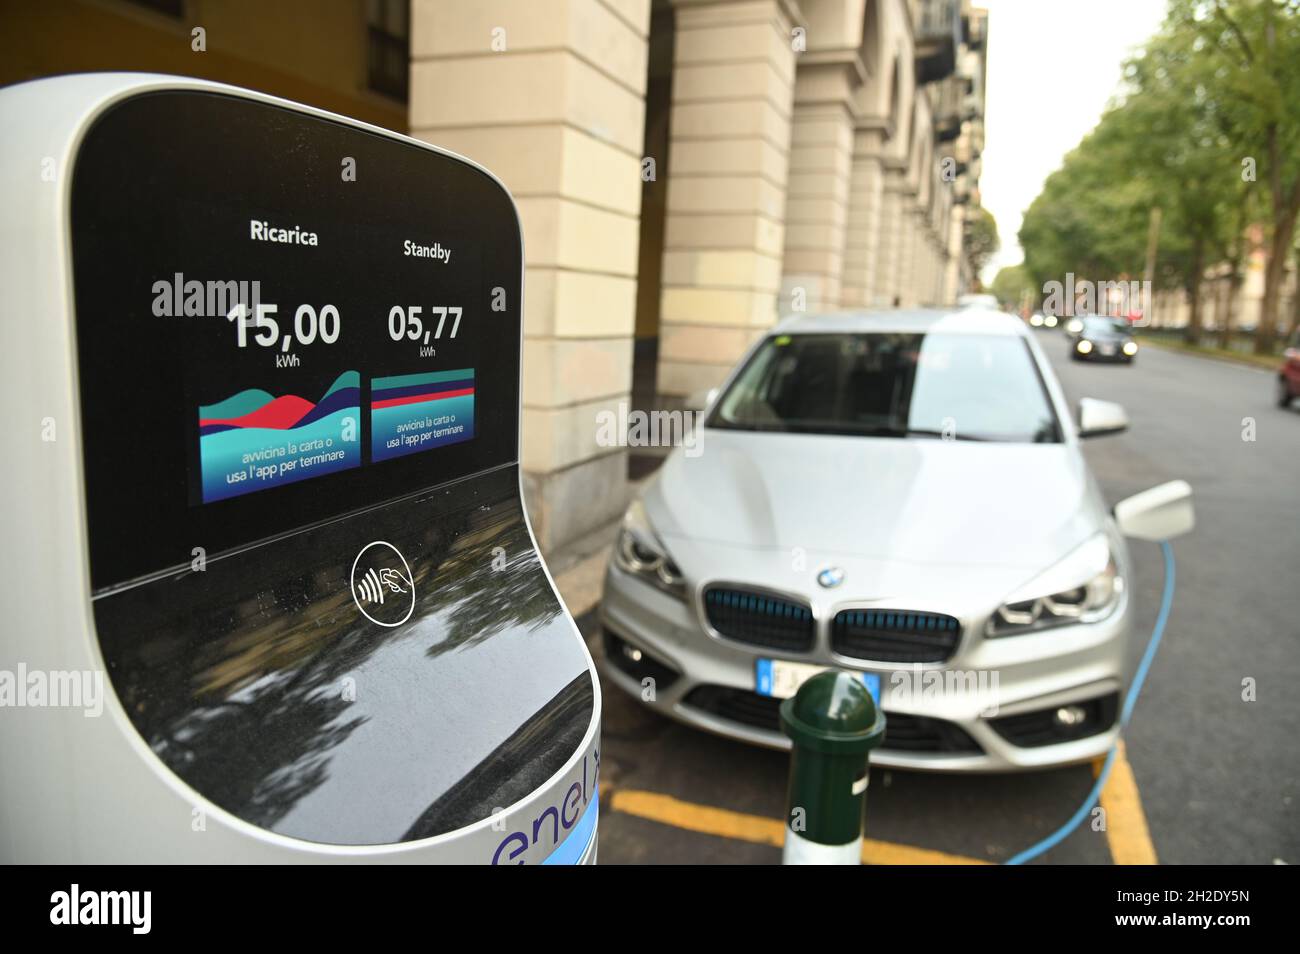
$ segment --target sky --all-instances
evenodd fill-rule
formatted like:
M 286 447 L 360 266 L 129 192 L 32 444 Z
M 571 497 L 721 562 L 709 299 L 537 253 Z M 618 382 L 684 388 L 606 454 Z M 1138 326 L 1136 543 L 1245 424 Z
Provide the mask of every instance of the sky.
M 989 11 L 989 39 L 986 94 L 985 145 L 980 182 L 982 202 L 996 219 L 1002 246 L 981 275 L 987 285 L 1002 266 L 1018 264 L 1024 258 L 1016 238 L 1024 212 L 1039 193 L 1046 178 L 1096 123 L 1108 102 L 1118 89 L 1122 62 L 1160 27 L 1164 15 L 1166 0 L 976 0 Z

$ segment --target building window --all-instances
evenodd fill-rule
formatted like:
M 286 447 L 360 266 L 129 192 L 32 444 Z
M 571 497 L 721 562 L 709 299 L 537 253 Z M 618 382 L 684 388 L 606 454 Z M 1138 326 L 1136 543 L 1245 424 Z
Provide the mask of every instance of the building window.
M 368 74 L 368 86 L 372 90 L 402 102 L 408 101 L 409 85 L 409 0 L 368 0 L 367 13 L 368 50 L 367 54 Z

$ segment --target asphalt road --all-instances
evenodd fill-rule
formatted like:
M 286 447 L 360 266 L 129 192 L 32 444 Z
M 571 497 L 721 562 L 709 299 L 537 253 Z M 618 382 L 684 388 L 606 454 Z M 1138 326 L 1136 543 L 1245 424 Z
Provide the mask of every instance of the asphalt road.
M 1110 831 L 1101 833 L 1085 823 L 1043 860 L 1060 863 L 1107 863 L 1153 850 L 1161 863 L 1300 863 L 1300 825 L 1295 802 L 1300 774 L 1300 460 L 1300 409 L 1277 409 L 1267 372 L 1147 347 L 1132 367 L 1071 363 L 1062 334 L 1043 330 L 1040 337 L 1072 402 L 1085 395 L 1123 403 L 1132 419 L 1128 433 L 1089 441 L 1085 451 L 1109 503 L 1167 480 L 1185 478 L 1196 492 L 1197 530 L 1176 543 L 1177 589 L 1168 629 L 1125 739 L 1135 789 L 1127 794 L 1120 778 L 1109 791 Z M 605 692 L 600 859 L 602 863 L 772 863 L 780 860 L 771 822 L 783 818 L 788 756 L 723 740 L 661 719 L 610 685 Z M 1094 781 L 1091 765 L 1031 774 L 966 777 L 872 770 L 867 833 L 882 861 L 960 860 L 1002 861 L 1055 830 L 1076 810 Z M 1164 565 L 1157 544 L 1135 542 L 1136 659 L 1155 623 Z M 595 655 L 600 653 L 593 613 L 579 620 Z M 1255 680 L 1256 701 L 1243 701 L 1245 679 Z M 1254 441 L 1242 440 L 1246 418 L 1254 419 Z
M 1147 347 L 1132 368 L 1065 361 L 1066 346 L 1045 332 L 1043 338 L 1070 398 L 1092 396 L 1118 401 L 1127 408 L 1133 425 L 1127 434 L 1088 442 L 1085 453 L 1110 503 L 1165 480 L 1183 478 L 1194 488 L 1198 524 L 1194 533 L 1176 542 L 1177 588 L 1168 631 L 1130 725 L 1127 747 L 1159 859 L 1168 863 L 1300 863 L 1300 614 L 1300 401 L 1288 411 L 1275 407 L 1272 374 L 1247 367 Z M 1156 544 L 1136 543 L 1139 633 L 1150 633 L 1163 571 Z M 1256 702 L 1243 701 L 1244 679 L 1255 680 Z M 1243 439 L 1252 420 L 1255 440 Z

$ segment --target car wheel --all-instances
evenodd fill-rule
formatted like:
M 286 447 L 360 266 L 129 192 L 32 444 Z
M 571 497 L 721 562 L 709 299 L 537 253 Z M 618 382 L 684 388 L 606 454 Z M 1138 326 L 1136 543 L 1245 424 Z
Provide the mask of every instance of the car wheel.
M 1294 396 L 1291 394 L 1288 383 L 1284 377 L 1279 377 L 1277 383 L 1277 402 L 1279 407 L 1284 408 L 1288 408 Z

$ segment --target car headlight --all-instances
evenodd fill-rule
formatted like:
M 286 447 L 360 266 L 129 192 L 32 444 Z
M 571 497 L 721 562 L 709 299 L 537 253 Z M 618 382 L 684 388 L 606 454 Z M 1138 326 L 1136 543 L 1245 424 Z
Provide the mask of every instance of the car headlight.
M 1135 355 L 1138 349 L 1138 345 L 1133 341 L 1128 341 L 1123 346 L 1123 353 L 1126 355 L 1131 356 Z
M 615 550 L 615 560 L 620 568 L 679 598 L 685 598 L 685 584 L 683 576 L 650 524 L 642 501 L 638 499 L 631 504 L 625 514 Z
M 1069 624 L 1098 622 L 1112 614 L 1121 601 L 1124 584 L 1105 534 L 1099 533 L 1011 596 L 991 615 L 985 634 L 990 637 L 1012 636 Z
M 1077 349 L 1079 353 L 1086 354 L 1092 350 L 1092 343 L 1086 339 L 1081 339 L 1077 344 Z
M 1067 332 L 1071 334 L 1079 334 L 1083 329 L 1083 323 L 1077 319 L 1073 319 L 1066 325 Z

